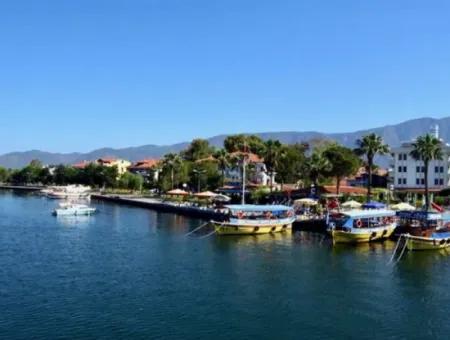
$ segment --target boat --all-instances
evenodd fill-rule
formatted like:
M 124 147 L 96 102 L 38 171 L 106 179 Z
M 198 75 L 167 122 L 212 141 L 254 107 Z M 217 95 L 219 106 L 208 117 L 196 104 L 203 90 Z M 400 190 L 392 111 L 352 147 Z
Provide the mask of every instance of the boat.
M 333 239 L 333 243 L 360 243 L 386 239 L 390 237 L 396 227 L 395 212 L 391 210 L 383 209 L 379 209 L 377 210 L 351 210 L 332 214 L 327 217 L 327 225 L 328 231 Z
M 85 198 L 90 198 L 90 192 L 91 188 L 89 186 L 77 185 L 68 185 L 66 186 L 56 186 L 46 189 L 42 191 L 48 198 L 57 199 L 64 199 Z
M 428 250 L 437 250 L 446 248 L 450 246 L 450 232 L 436 232 L 432 233 L 429 237 L 417 236 L 406 234 L 402 235 L 406 240 L 406 246 L 409 251 Z
M 437 212 L 431 211 L 397 211 L 397 227 L 394 232 L 394 236 L 399 236 L 404 234 L 408 234 L 412 236 L 427 237 L 431 237 L 432 234 L 444 228 L 443 218 L 442 214 Z
M 72 204 L 64 203 L 59 205 L 59 207 L 54 210 L 53 214 L 57 216 L 78 216 L 91 215 L 95 213 L 97 211 L 96 208 L 91 207 L 87 205 L 81 204 Z
M 245 204 L 243 205 L 226 205 L 227 214 L 223 221 L 210 221 L 214 226 L 216 233 L 220 235 L 244 235 L 263 234 L 281 232 L 287 231 L 292 229 L 292 224 L 295 220 L 295 214 L 292 207 L 281 205 L 257 205 Z

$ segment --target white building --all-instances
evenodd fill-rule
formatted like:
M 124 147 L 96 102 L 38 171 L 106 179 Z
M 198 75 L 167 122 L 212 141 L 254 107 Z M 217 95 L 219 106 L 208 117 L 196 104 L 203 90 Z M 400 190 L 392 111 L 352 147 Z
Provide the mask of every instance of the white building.
M 392 155 L 393 159 L 391 164 L 392 170 L 392 175 L 391 179 L 395 190 L 409 192 L 407 191 L 419 192 L 423 190 L 425 185 L 424 172 L 425 170 L 423 161 L 414 159 L 411 155 L 414 141 L 402 143 L 400 147 L 392 148 Z M 443 160 L 434 160 L 430 161 L 428 172 L 428 184 L 430 191 L 438 191 L 449 186 L 449 168 L 450 146 L 440 139 L 442 144 Z M 437 125 L 432 131 L 438 139 L 439 137 L 439 129 Z
M 268 173 L 267 168 L 264 162 L 260 157 L 255 154 L 248 154 L 247 162 L 249 165 L 247 169 L 247 174 L 249 181 L 254 184 L 266 186 L 270 186 L 271 182 L 271 177 Z M 241 185 L 242 181 L 242 169 L 241 165 L 237 166 L 230 167 L 225 170 L 225 179 L 228 184 Z M 275 178 L 276 173 L 272 173 L 272 185 L 275 186 L 276 185 Z M 239 157 L 238 152 L 235 156 Z

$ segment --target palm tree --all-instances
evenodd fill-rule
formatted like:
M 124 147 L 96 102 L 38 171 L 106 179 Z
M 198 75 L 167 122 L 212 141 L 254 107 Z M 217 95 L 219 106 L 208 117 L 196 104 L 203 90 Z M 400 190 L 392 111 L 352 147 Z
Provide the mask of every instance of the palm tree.
M 230 154 L 224 149 L 219 149 L 214 155 L 214 159 L 216 160 L 218 167 L 221 172 L 221 176 L 222 186 L 223 187 L 225 183 L 225 170 L 230 167 L 231 163 Z
M 326 173 L 331 170 L 331 164 L 328 159 L 324 156 L 322 152 L 314 151 L 306 162 L 306 171 L 308 176 L 312 183 L 317 188 L 319 178 Z
M 165 155 L 162 162 L 163 166 L 164 167 L 170 170 L 171 178 L 171 189 L 175 188 L 174 187 L 174 179 L 175 171 L 182 163 L 182 159 L 178 154 L 172 153 L 170 153 Z
M 269 177 L 270 183 L 270 190 L 272 193 L 273 183 L 273 179 L 276 168 L 277 169 L 280 158 L 280 152 L 282 145 L 278 140 L 273 140 L 269 139 L 264 143 L 265 147 L 264 154 L 264 162 L 267 168 L 270 178 Z
M 429 199 L 428 184 L 428 170 L 429 164 L 431 160 L 442 160 L 443 156 L 442 149 L 442 144 L 439 139 L 434 136 L 430 134 L 426 134 L 426 135 L 418 137 L 412 145 L 413 149 L 410 153 L 412 157 L 416 160 L 422 160 L 424 163 L 424 171 L 425 193 L 425 209 L 428 210 L 430 205 Z
M 389 153 L 389 146 L 386 144 L 384 144 L 382 137 L 375 134 L 374 132 L 370 134 L 366 135 L 356 141 L 357 147 L 354 151 L 357 155 L 362 156 L 366 156 L 367 162 L 368 179 L 367 192 L 367 202 L 369 202 L 371 197 L 372 177 L 372 172 L 374 164 L 374 158 L 377 154 L 382 155 Z

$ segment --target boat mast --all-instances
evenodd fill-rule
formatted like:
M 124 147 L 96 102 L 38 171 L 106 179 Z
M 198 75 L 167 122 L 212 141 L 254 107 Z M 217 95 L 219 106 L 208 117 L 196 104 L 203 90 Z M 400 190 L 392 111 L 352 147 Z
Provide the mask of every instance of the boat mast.
M 241 204 L 244 205 L 245 203 L 245 191 L 246 173 L 246 151 L 247 147 L 246 145 L 246 141 L 244 141 L 243 164 L 242 177 L 242 195 Z

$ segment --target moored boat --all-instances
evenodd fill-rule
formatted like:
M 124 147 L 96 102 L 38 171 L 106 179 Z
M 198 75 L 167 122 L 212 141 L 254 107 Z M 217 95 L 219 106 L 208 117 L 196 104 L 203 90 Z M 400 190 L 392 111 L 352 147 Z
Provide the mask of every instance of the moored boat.
M 407 249 L 411 251 L 424 250 L 437 250 L 445 248 L 450 247 L 450 232 L 435 232 L 428 237 L 416 236 L 411 235 L 407 234 L 401 236 L 406 238 L 406 245 Z
M 399 236 L 404 234 L 408 234 L 412 236 L 427 237 L 431 237 L 431 235 L 437 231 L 443 228 L 443 218 L 442 214 L 437 212 L 431 211 L 399 211 L 396 213 L 397 217 L 397 227 L 394 233 L 395 236 Z
M 91 215 L 95 213 L 97 211 L 96 208 L 91 207 L 83 204 L 70 204 L 64 203 L 54 210 L 53 214 L 57 216 L 74 216 Z
M 247 205 L 228 205 L 224 207 L 228 210 L 226 218 L 222 221 L 210 221 L 214 226 L 216 233 L 222 235 L 242 235 L 263 234 L 287 231 L 292 229 L 292 224 L 295 220 L 295 215 L 294 211 L 291 207 L 280 205 Z
M 393 232 L 396 226 L 395 216 L 395 212 L 391 210 L 381 209 L 377 210 L 351 210 L 333 214 L 327 218 L 327 222 L 328 230 L 333 240 L 333 243 L 359 243 L 385 239 L 389 238 Z

